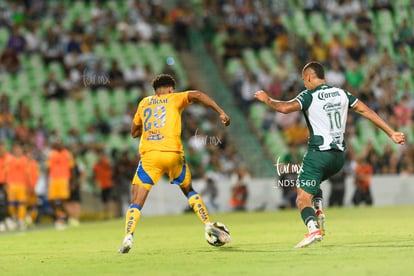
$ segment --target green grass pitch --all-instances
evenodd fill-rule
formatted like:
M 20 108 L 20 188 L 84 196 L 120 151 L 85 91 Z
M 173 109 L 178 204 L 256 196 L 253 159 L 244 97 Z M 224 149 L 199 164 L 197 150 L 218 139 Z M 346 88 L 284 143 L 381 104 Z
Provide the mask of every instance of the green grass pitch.
M 389 275 L 405 275 L 412 274 L 414 270 L 414 206 L 402 206 L 400 207 L 369 207 L 334 209 L 326 209 L 327 221 L 327 232 L 323 242 L 304 249 L 294 249 L 295 245 L 301 240 L 306 230 L 297 211 L 229 213 L 211 215 L 213 220 L 225 223 L 230 230 L 232 240 L 230 244 L 217 248 L 208 245 L 204 238 L 204 228 L 194 214 L 154 217 L 142 217 L 138 224 L 134 246 L 129 254 L 117 254 L 123 236 L 124 220 L 84 223 L 79 227 L 58 231 L 53 228 L 32 230 L 24 233 L 8 233 L 0 235 L 0 275 L 184 275 Z

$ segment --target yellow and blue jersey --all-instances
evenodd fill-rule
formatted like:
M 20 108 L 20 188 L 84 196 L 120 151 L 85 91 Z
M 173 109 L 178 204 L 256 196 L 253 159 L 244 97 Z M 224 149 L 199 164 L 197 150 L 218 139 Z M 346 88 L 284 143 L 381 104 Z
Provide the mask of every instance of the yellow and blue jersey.
M 181 140 L 181 115 L 184 108 L 191 103 L 188 97 L 189 92 L 180 92 L 176 93 L 149 96 L 142 99 L 138 106 L 133 120 L 136 125 L 142 125 L 142 133 L 139 148 L 139 153 L 142 155 L 149 151 L 157 151 L 178 152 L 183 153 L 183 146 Z

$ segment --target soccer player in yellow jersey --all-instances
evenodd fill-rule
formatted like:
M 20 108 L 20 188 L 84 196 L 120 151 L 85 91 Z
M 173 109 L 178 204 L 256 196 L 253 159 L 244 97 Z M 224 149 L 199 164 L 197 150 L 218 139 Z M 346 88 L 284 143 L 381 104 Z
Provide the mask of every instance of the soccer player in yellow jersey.
M 141 211 L 150 190 L 164 174 L 168 174 L 171 184 L 178 185 L 188 200 L 189 204 L 199 218 L 207 227 L 210 222 L 208 212 L 201 197 L 193 188 L 191 182 L 191 174 L 185 161 L 183 148 L 181 140 L 181 113 L 185 107 L 195 102 L 201 103 L 217 112 L 222 122 L 227 127 L 230 123 L 230 117 L 207 95 L 199 90 L 173 93 L 176 85 L 174 78 L 166 74 L 162 74 L 155 77 L 152 82 L 155 95 L 146 97 L 140 101 L 134 117 L 131 129 L 131 134 L 133 138 L 141 137 L 139 151 L 141 158 L 132 181 L 132 202 L 126 213 L 125 237 L 119 252 L 128 253 L 132 246 L 136 224 L 140 217 Z
M 27 212 L 26 204 L 28 199 L 27 195 L 29 187 L 29 163 L 27 158 L 24 154 L 23 146 L 19 143 L 15 143 L 12 148 L 12 156 L 8 162 L 6 166 L 6 178 L 9 209 L 9 214 L 15 221 L 20 230 L 24 230 L 26 226 L 25 225 L 25 220 Z

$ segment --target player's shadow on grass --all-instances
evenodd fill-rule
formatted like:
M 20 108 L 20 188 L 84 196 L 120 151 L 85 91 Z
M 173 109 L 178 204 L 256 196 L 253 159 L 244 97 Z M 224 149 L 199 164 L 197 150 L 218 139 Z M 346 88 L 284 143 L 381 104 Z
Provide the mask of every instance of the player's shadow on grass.
M 409 243 L 413 241 L 411 240 L 400 240 L 396 241 L 374 241 L 359 243 L 352 243 L 341 245 L 345 247 L 366 248 L 414 248 L 414 243 L 408 244 L 407 245 L 407 241 Z M 324 245 L 324 247 L 338 247 L 338 243 L 334 245 Z
M 214 248 L 211 248 L 218 250 L 222 252 L 231 252 L 252 253 L 280 253 L 289 252 L 293 249 L 293 245 L 292 248 L 282 246 L 275 244 L 274 247 L 267 249 L 262 249 L 258 248 L 259 246 L 257 248 L 253 248 L 251 244 L 247 244 L 244 248 L 243 245 L 231 246 L 226 246 Z M 206 250 L 201 250 L 199 251 L 205 252 L 209 252 L 212 250 L 210 249 L 204 249 Z

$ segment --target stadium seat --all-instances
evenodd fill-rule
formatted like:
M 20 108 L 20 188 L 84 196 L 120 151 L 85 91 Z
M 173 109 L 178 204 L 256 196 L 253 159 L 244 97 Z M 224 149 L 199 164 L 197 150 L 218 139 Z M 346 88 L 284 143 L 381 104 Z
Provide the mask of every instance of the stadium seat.
M 401 7 L 406 8 L 412 8 L 412 0 L 400 0 L 396 1 L 392 1 L 398 3 Z
M 383 152 L 384 147 L 386 144 L 392 142 L 388 139 L 390 138 L 382 131 L 378 129 L 376 131 L 376 135 L 375 140 L 374 147 L 377 153 L 381 155 Z
M 59 101 L 53 100 L 49 100 L 47 103 L 46 108 L 44 108 L 44 114 L 43 112 L 44 117 L 45 125 L 49 127 L 50 129 L 55 130 L 57 131 L 59 135 L 67 134 L 65 132 L 66 123 L 65 125 L 63 122 L 61 116 L 61 109 L 62 109 L 61 105 Z
M 397 6 L 395 10 L 395 13 L 394 20 L 396 28 L 400 27 L 405 19 L 408 21 L 408 25 L 412 25 L 412 22 L 414 21 L 411 20 L 409 12 L 410 10 L 409 8 L 402 6 Z M 399 1 L 394 1 L 397 2 Z
M 371 141 L 371 142 L 375 143 L 376 134 L 373 125 L 368 120 L 362 119 L 360 119 L 356 121 L 357 128 L 360 139 L 361 144 L 365 144 Z
M 0 44 L 2 45 L 6 45 L 7 43 L 7 41 L 9 37 L 9 32 L 7 28 L 3 27 L 1 28 L 0 29 Z
M 83 116 L 77 112 L 77 107 L 75 106 L 79 103 L 74 100 L 70 99 L 66 99 L 63 104 L 64 106 L 63 113 L 62 115 L 67 117 L 67 120 L 69 124 L 69 127 L 74 127 L 78 129 L 83 130 L 83 128 L 80 129 L 81 123 L 79 117 L 79 116 Z
M 84 158 L 85 166 L 89 168 L 93 168 L 94 165 L 98 158 L 95 152 L 96 151 L 87 151 L 85 154 Z M 92 173 L 92 170 L 87 170 L 87 173 L 89 173 L 88 177 L 91 177 Z
M 94 107 L 93 97 L 89 91 L 88 91 L 85 96 L 81 103 L 77 105 L 78 107 L 78 113 L 82 115 L 80 119 L 82 125 L 86 126 L 91 123 L 93 117 L 94 111 L 95 105 Z
M 251 71 L 256 72 L 259 68 L 259 67 L 256 55 L 252 49 L 248 48 L 242 51 L 242 56 L 248 67 Z
M 153 72 L 157 72 L 156 68 L 154 68 L 154 63 L 160 62 L 157 59 L 157 55 L 152 45 L 146 42 L 145 42 L 138 44 L 138 47 L 142 54 L 142 56 L 146 58 L 145 61 L 145 63 L 149 63 L 152 69 L 156 71 Z
M 399 131 L 400 131 L 406 134 L 406 139 L 412 143 L 413 140 L 414 142 L 414 128 L 411 126 L 404 126 L 399 129 Z
M 280 21 L 281 21 L 288 32 L 294 32 L 294 23 L 293 21 L 287 13 L 284 13 L 280 15 Z
M 259 52 L 259 57 L 261 61 L 265 63 L 265 65 L 269 68 L 273 68 L 277 66 L 277 63 L 276 58 L 272 51 L 268 48 L 261 48 Z
M 240 59 L 238 58 L 232 58 L 228 60 L 226 67 L 226 71 L 229 76 L 234 77 L 236 76 L 242 67 L 242 64 Z
M 139 146 L 140 140 L 138 139 L 130 139 L 130 136 L 128 135 L 124 135 L 126 136 L 121 136 L 122 139 L 124 139 L 124 145 L 126 145 L 126 149 L 133 153 L 137 152 Z
M 296 32 L 299 36 L 304 38 L 307 40 L 310 38 L 311 32 L 308 27 L 308 23 L 307 21 L 304 13 L 303 10 L 297 9 L 294 12 L 293 16 L 293 20 Z
M 44 108 L 43 108 L 45 105 L 43 98 L 39 95 L 33 95 L 27 98 L 28 102 L 29 106 L 30 105 L 33 116 L 37 118 L 42 116 L 43 118 L 44 116 Z
M 159 45 L 158 49 L 154 49 L 158 57 L 159 58 L 157 59 L 162 61 L 162 66 L 164 66 L 167 61 L 167 58 L 173 58 L 175 63 L 171 65 L 176 72 L 178 76 L 179 81 L 179 85 L 178 89 L 182 89 L 187 87 L 188 83 L 187 77 L 183 67 L 177 54 L 174 48 L 173 47 L 172 43 L 168 42 L 164 42 Z
M 138 104 L 137 100 L 144 95 L 141 95 L 141 91 L 137 89 L 132 89 L 129 91 L 124 91 L 121 93 L 125 93 L 126 100 L 126 104 L 124 107 L 125 109 L 127 104 L 128 105 L 129 103 Z
M 283 137 L 280 131 L 275 130 L 271 130 L 265 133 L 265 143 L 267 147 L 271 150 L 271 153 L 277 156 L 282 156 L 287 149 L 287 147 Z
M 386 50 L 390 55 L 394 60 L 396 56 L 395 48 L 394 50 L 394 45 L 392 37 L 392 35 L 388 33 L 383 33 L 380 37 L 379 39 L 380 47 L 382 50 Z
M 107 139 L 107 145 L 109 149 L 109 151 L 111 151 L 115 149 L 117 150 L 121 150 L 125 149 L 125 142 L 119 134 L 113 133 L 109 135 L 109 136 Z
M 407 55 L 408 59 L 408 60 L 409 65 L 413 71 L 414 67 L 414 54 L 413 50 L 409 45 L 405 45 L 404 48 L 405 51 Z M 410 88 L 414 89 L 413 87 Z M 411 79 L 412 81 L 412 78 Z
M 250 107 L 249 113 L 249 117 L 252 119 L 253 125 L 257 128 L 255 129 L 260 130 L 262 125 L 263 118 L 265 114 L 266 110 L 266 105 L 265 105 L 261 103 L 253 103 Z
M 312 12 L 309 16 L 309 24 L 312 29 L 316 30 L 319 34 L 324 35 L 324 33 L 327 33 L 327 23 L 324 17 L 321 12 Z
M 327 34 L 328 32 L 330 37 L 331 37 L 335 34 L 338 34 L 340 38 L 341 39 L 343 40 L 347 38 L 348 30 L 344 27 L 342 22 L 338 20 L 333 20 L 335 21 L 330 22 L 329 29 L 328 27 Z
M 376 16 L 376 20 L 378 27 L 378 32 L 384 34 L 393 34 L 395 30 L 395 28 L 393 18 L 390 11 L 388 10 L 383 9 L 383 10 L 378 11 Z
M 363 143 L 359 137 L 357 136 L 355 136 L 353 140 L 352 138 L 350 141 L 351 147 L 352 145 L 353 150 L 355 153 L 359 153 L 362 152 L 363 144 Z
M 102 112 L 106 112 L 112 104 L 110 98 L 110 92 L 106 89 L 104 89 L 100 91 L 97 91 L 95 101 L 96 99 L 96 104 L 94 105 L 99 106 L 99 107 Z
M 219 56 L 223 56 L 224 50 L 224 45 L 223 47 L 224 42 L 227 38 L 227 33 L 223 32 L 220 32 L 216 34 L 213 39 L 213 46 L 215 50 Z
M 125 110 L 128 100 L 126 96 L 126 92 L 120 89 L 114 89 L 112 93 L 111 94 L 111 100 L 112 106 L 117 113 L 122 112 Z
M 170 42 L 164 42 L 159 45 L 159 52 L 164 56 L 169 57 L 167 56 L 175 57 L 176 55 L 175 50 Z

